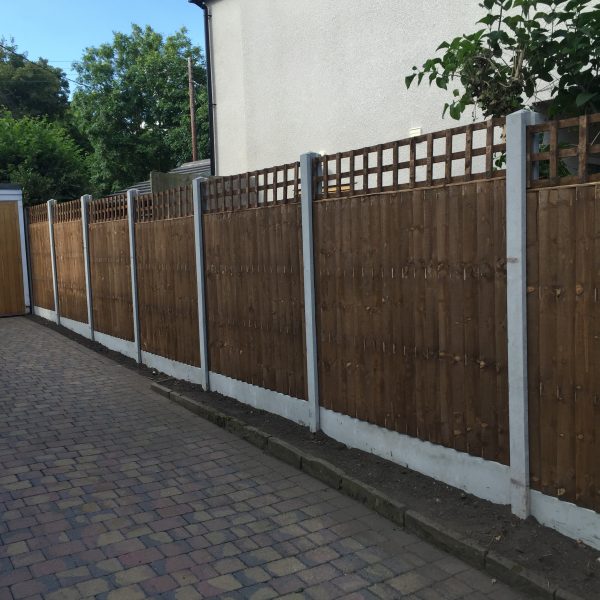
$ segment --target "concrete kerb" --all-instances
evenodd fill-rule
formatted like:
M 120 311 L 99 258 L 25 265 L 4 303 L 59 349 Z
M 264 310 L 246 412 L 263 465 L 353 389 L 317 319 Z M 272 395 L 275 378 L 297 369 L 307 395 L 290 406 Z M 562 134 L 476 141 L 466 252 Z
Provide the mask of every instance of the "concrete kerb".
M 271 436 L 268 440 L 266 451 L 275 457 L 300 470 L 302 466 L 302 462 L 303 454 L 296 448 L 292 445 L 278 438 Z
M 556 590 L 555 595 L 555 599 L 558 600 L 583 600 L 581 597 L 560 588 Z
M 486 549 L 467 538 L 412 510 L 408 510 L 405 514 L 405 526 L 406 530 L 416 534 L 423 539 L 432 543 L 438 547 L 442 548 L 457 556 L 463 560 L 481 569 L 485 567 Z
M 319 480 L 327 485 L 364 504 L 379 514 L 424 540 L 450 553 L 476 568 L 483 569 L 492 576 L 508 584 L 541 598 L 551 598 L 557 600 L 585 600 L 578 596 L 551 585 L 544 577 L 493 551 L 488 551 L 475 542 L 412 510 L 406 510 L 404 506 L 377 489 L 345 474 L 342 470 L 325 460 L 306 454 L 291 444 L 205 404 L 173 391 L 161 384 L 151 383 L 151 389 L 192 412 L 244 439 L 262 450 Z
M 554 599 L 556 594 L 557 588 L 549 583 L 546 578 L 519 565 L 516 562 L 506 558 L 494 551 L 490 551 L 486 554 L 485 561 L 485 570 L 499 579 L 508 584 L 521 591 L 538 595 L 542 598 Z

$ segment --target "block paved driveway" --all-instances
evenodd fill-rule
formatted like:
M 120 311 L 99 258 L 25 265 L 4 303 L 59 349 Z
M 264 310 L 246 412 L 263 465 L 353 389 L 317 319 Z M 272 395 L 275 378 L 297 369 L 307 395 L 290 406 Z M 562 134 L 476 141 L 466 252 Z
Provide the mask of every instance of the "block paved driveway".
M 148 379 L 27 318 L 0 319 L 0 600 L 31 598 L 57 599 L 100 598 L 131 600 L 141 598 L 188 599 L 208 597 L 231 598 L 308 598 L 515 599 L 525 597 L 401 530 L 359 504 L 150 391 Z

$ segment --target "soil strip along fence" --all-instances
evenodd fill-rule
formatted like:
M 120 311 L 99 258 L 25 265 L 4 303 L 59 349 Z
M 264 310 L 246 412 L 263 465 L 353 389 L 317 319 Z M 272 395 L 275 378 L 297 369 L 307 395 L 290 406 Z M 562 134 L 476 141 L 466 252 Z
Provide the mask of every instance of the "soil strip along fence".
M 521 517 L 532 514 L 542 522 L 600 549 L 599 480 L 600 425 L 597 317 L 600 253 L 597 211 L 600 116 L 544 124 L 534 113 L 519 112 L 501 119 L 332 155 L 304 154 L 298 162 L 232 176 L 216 177 L 158 194 L 118 196 L 31 208 L 28 221 L 35 312 L 47 318 L 62 318 L 62 324 L 162 371 L 319 430 L 348 445 L 372 452 L 491 501 L 509 505 Z

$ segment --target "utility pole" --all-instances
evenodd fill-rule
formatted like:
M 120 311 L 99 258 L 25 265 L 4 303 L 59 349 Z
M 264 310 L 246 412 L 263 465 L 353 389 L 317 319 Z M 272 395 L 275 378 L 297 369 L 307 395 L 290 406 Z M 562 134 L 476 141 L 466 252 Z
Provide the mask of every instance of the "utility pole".
M 197 144 L 196 122 L 195 97 L 192 67 L 192 58 L 188 56 L 188 69 L 189 91 L 190 114 L 191 126 L 192 150 L 192 161 L 198 161 Z

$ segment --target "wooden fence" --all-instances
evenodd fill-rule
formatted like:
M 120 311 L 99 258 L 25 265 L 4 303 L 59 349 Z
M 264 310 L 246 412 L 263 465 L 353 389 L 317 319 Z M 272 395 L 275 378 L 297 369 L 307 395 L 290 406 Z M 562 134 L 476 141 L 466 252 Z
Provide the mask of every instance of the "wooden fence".
M 484 122 L 472 124 L 360 149 L 319 156 L 314 162 L 313 175 L 318 198 L 338 197 L 432 186 L 438 184 L 449 184 L 504 176 L 504 155 L 506 148 L 504 129 L 506 119 L 494 119 Z
M 380 426 L 488 459 L 509 463 L 508 427 L 505 238 L 505 184 L 501 179 L 449 186 L 319 201 L 315 202 L 315 258 L 318 320 L 320 400 L 324 407 Z
M 32 288 L 32 295 L 37 306 L 49 310 L 54 310 L 54 295 L 48 219 L 47 205 L 39 205 L 29 208 L 28 231 L 30 265 Z
M 573 118 L 551 121 L 528 127 L 527 167 L 528 187 L 533 188 L 584 183 L 596 181 L 600 181 L 600 113 Z
M 125 341 L 135 340 L 128 220 L 133 218 L 141 351 L 255 386 L 243 393 L 272 390 L 268 403 L 293 402 L 308 416 L 311 364 L 307 369 L 303 268 L 303 243 L 302 180 L 313 188 L 312 209 L 316 323 L 319 405 L 337 415 L 368 423 L 441 447 L 457 450 L 478 469 L 471 456 L 493 462 L 510 484 L 509 425 L 508 377 L 505 140 L 504 120 L 496 120 L 356 150 L 316 157 L 301 178 L 299 162 L 232 176 L 212 178 L 201 187 L 203 246 L 199 248 L 191 187 L 135 198 L 135 214 L 129 215 L 124 194 L 89 203 L 90 271 L 94 329 Z M 530 126 L 527 131 L 527 239 L 528 385 L 531 486 L 536 490 L 600 512 L 600 329 L 600 208 L 600 154 L 600 115 Z M 62 316 L 87 322 L 81 219 L 77 201 L 54 207 L 58 287 Z M 51 309 L 54 305 L 46 207 L 34 207 L 28 215 L 34 305 Z M 206 324 L 199 323 L 196 250 L 204 257 Z M 207 328 L 208 364 L 200 363 L 201 325 Z
M 128 229 L 126 195 L 123 194 L 93 201 L 89 205 L 89 226 L 90 270 L 94 329 L 99 332 L 132 342 L 134 338 L 129 236 Z
M 198 306 L 192 200 L 190 186 L 164 192 L 139 196 L 136 200 L 135 236 L 141 343 L 141 350 L 190 365 L 200 366 L 198 322 Z
M 528 258 L 528 309 L 530 452 L 532 487 L 550 495 L 600 511 L 600 368 L 600 206 L 600 184 L 547 188 L 529 192 L 527 200 Z
M 254 385 L 302 399 L 306 399 L 304 333 L 304 316 L 300 218 L 298 168 L 292 166 L 289 180 L 278 197 L 275 190 L 270 197 L 260 198 L 256 190 L 228 195 L 238 177 L 226 180 L 217 189 L 217 181 L 212 185 L 207 200 L 207 211 L 204 215 L 208 334 L 211 370 Z M 249 182 L 252 177 L 243 175 L 239 180 Z
M 88 323 L 85 271 L 83 244 L 83 232 L 81 220 L 81 203 L 79 199 L 68 202 L 53 205 L 54 237 L 60 316 L 84 323 Z

